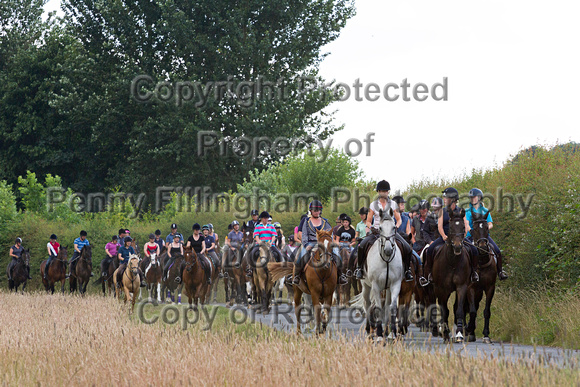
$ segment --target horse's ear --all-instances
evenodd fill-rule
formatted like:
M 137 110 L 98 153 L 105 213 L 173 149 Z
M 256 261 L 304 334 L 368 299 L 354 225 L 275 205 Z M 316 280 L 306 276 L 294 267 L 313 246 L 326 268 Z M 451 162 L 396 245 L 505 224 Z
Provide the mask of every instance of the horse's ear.
M 381 209 L 379 209 L 379 218 L 382 219 L 383 217 L 383 210 Z
M 389 214 L 391 218 L 394 216 L 394 213 L 392 208 L 389 208 Z
M 465 209 L 463 208 L 461 208 L 460 214 L 460 218 L 461 216 L 462 218 L 465 217 Z
M 487 219 L 490 213 L 490 210 L 489 210 L 485 213 L 484 218 L 485 219 Z

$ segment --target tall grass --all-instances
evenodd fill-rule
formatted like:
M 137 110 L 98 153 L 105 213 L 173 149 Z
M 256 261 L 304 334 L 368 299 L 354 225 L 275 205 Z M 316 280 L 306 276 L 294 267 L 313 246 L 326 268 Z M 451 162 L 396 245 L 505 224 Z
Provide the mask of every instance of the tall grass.
M 262 333 L 235 334 L 234 327 L 204 331 L 197 325 L 183 332 L 179 327 L 159 324 L 146 325 L 127 318 L 127 310 L 111 299 L 90 296 L 83 298 L 35 294 L 24 296 L 0 292 L 2 311 L 0 315 L 0 369 L 3 384 L 10 385 L 196 385 L 411 385 L 454 385 L 466 383 L 481 385 L 578 385 L 579 371 L 573 368 L 559 370 L 550 366 L 531 365 L 525 362 L 513 363 L 496 359 L 484 360 L 447 353 L 443 355 L 405 349 L 400 346 L 377 347 L 366 343 L 354 343 L 343 340 L 303 339 L 273 331 Z

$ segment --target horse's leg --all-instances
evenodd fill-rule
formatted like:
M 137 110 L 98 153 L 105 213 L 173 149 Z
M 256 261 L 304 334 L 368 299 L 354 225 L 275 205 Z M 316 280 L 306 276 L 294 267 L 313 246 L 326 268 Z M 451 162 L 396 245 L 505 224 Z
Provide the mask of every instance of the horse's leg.
M 463 285 L 458 287 L 456 291 L 457 303 L 457 308 L 456 315 L 457 323 L 455 341 L 461 344 L 464 340 L 464 325 L 465 313 L 464 311 L 465 299 L 467 291 L 467 285 Z
M 295 313 L 296 321 L 297 335 L 301 335 L 301 326 L 300 322 L 301 322 L 300 316 L 302 308 L 301 307 L 302 294 L 302 290 L 297 287 L 295 287 L 294 294 L 294 301 Z
M 376 327 L 376 334 L 378 338 L 382 338 L 384 333 L 382 325 L 382 316 L 384 312 L 382 308 L 381 292 L 382 288 L 375 284 L 373 284 L 370 293 L 371 302 L 372 308 L 371 306 L 372 312 L 370 313 L 371 323 L 371 327 Z
M 469 307 L 469 322 L 466 329 L 466 333 L 468 336 L 468 342 L 475 342 L 476 340 L 475 332 L 476 324 L 476 319 L 478 306 L 478 302 L 476 300 L 476 291 L 470 286 L 467 291 L 466 300 L 466 306 Z
M 483 342 L 487 344 L 492 343 L 489 337 L 490 331 L 489 327 L 489 323 L 491 315 L 491 304 L 494 296 L 495 290 L 495 284 L 487 288 L 486 295 L 486 303 L 484 311 L 484 317 Z
M 391 285 L 390 290 L 390 331 L 389 338 L 393 340 L 397 338 L 397 327 L 396 322 L 398 310 L 399 299 L 401 286 L 401 282 L 397 281 Z

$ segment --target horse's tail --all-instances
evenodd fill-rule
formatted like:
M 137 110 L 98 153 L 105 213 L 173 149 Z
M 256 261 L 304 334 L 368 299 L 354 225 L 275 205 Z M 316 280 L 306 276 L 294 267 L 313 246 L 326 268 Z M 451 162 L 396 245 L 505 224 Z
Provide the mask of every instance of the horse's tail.
M 363 292 L 360 292 L 360 293 L 354 296 L 350 303 L 350 306 L 353 307 L 359 308 L 363 308 L 364 304 L 364 301 Z
M 290 262 L 281 262 L 279 263 L 275 262 L 271 262 L 266 265 L 271 275 L 271 281 L 274 282 L 282 278 L 292 274 L 294 270 L 294 263 Z
M 94 281 L 93 281 L 92 285 L 94 286 L 102 284 L 105 280 L 104 276 L 102 276 L 100 277 Z

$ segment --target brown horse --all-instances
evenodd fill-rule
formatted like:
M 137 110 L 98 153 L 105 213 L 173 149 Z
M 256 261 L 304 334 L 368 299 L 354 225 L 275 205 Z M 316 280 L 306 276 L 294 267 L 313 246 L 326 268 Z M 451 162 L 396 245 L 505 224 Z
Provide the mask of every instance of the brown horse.
M 64 295 L 65 290 L 66 274 L 66 263 L 68 262 L 67 253 L 67 247 L 61 245 L 58 255 L 52 261 L 48 271 L 46 280 L 44 277 L 47 260 L 41 261 L 40 272 L 42 281 L 46 291 L 51 291 L 53 295 L 55 291 L 55 282 L 61 282 L 61 290 Z
M 261 243 L 257 250 L 259 255 L 257 259 L 253 277 L 253 285 L 255 286 L 256 300 L 259 305 L 257 309 L 262 311 L 263 314 L 267 314 L 270 309 L 270 302 L 272 294 L 272 290 L 275 280 L 273 280 L 268 267 L 269 262 L 272 260 L 272 256 L 269 243 Z
M 399 332 L 403 335 L 407 334 L 409 323 L 409 311 L 413 296 L 417 293 L 419 287 L 418 281 L 419 263 L 416 257 L 412 254 L 410 267 L 414 280 L 412 281 L 402 281 L 400 290 L 398 303 L 399 307 L 399 318 L 398 322 L 399 326 Z M 397 240 L 400 249 L 402 252 L 402 248 Z
M 149 301 L 156 299 L 160 302 L 161 300 L 161 282 L 163 274 L 163 270 L 160 261 L 160 256 L 153 252 L 150 256 L 147 256 L 140 262 L 141 270 L 144 274 L 147 286 Z
M 348 280 L 347 284 L 343 285 L 339 285 L 337 290 L 337 304 L 343 307 L 348 307 L 350 302 L 351 286 L 352 288 L 356 279 L 351 277 Z M 343 267 L 349 267 L 349 261 L 351 256 L 351 252 L 346 248 L 342 248 L 340 251 L 342 262 Z
M 189 307 L 192 308 L 197 309 L 198 303 L 205 304 L 206 294 L 211 288 L 207 285 L 207 279 L 204 271 L 201 265 L 200 258 L 191 247 L 186 247 L 184 250 L 184 267 L 182 281 L 184 290 L 188 297 Z
M 173 302 L 178 302 L 178 296 L 181 292 L 182 286 L 182 282 L 178 284 L 175 280 L 177 276 L 182 277 L 182 264 L 184 261 L 183 255 L 179 254 L 175 256 L 175 259 L 168 271 L 166 280 L 161 279 L 161 298 L 162 302 L 165 302 L 167 297 L 167 291 L 170 291 L 170 296 Z M 163 251 L 165 252 L 160 255 L 160 262 L 164 262 L 164 255 L 167 256 L 167 251 Z
M 77 290 L 77 285 L 80 294 L 84 295 L 91 276 L 92 268 L 92 249 L 90 245 L 85 245 L 82 249 L 80 255 L 77 260 L 74 271 L 72 271 L 69 280 L 69 285 L 71 293 Z
M 118 269 L 114 272 L 113 279 L 116 292 L 116 297 L 120 300 L 120 295 L 121 287 L 123 288 L 125 295 L 125 304 L 129 300 L 131 300 L 130 313 L 133 312 L 135 303 L 137 296 L 137 292 L 140 291 L 140 286 L 141 280 L 138 272 L 139 266 L 139 257 L 135 254 L 131 254 L 129 258 L 129 262 L 122 276 L 122 283 L 117 283 L 118 279 Z
M 484 292 L 486 299 L 484 314 L 483 342 L 488 344 L 491 343 L 489 336 L 490 331 L 489 324 L 491 313 L 491 304 L 494 296 L 497 273 L 496 261 L 494 251 L 488 241 L 489 231 L 487 220 L 488 212 L 484 215 L 473 213 L 473 227 L 471 231 L 475 245 L 478 251 L 479 276 L 480 280 L 469 284 L 466 302 L 464 304 L 464 308 L 469 307 L 470 317 L 466 332 L 468 335 L 468 341 L 472 342 L 476 341 L 475 328 L 476 330 L 476 317 Z
M 23 293 L 28 281 L 28 269 L 30 261 L 30 249 L 25 249 L 22 253 L 20 258 L 18 258 L 12 272 L 12 279 L 8 281 L 9 290 L 14 290 L 16 293 L 21 284 L 22 286 L 21 292 Z M 10 277 L 10 264 L 9 264 L 6 272 L 9 279 Z
M 325 332 L 333 295 L 337 287 L 338 272 L 336 263 L 332 259 L 332 238 L 331 231 L 317 231 L 317 238 L 318 244 L 311 251 L 311 257 L 309 261 L 305 263 L 305 267 L 301 275 L 301 280 L 299 284 L 294 286 L 294 298 L 297 330 L 297 334 L 301 334 L 300 314 L 302 309 L 301 304 L 303 293 L 311 295 L 315 313 L 317 334 L 321 334 Z M 272 274 L 273 281 L 293 273 L 294 267 L 293 263 L 284 262 L 282 263 L 271 263 L 267 265 Z M 325 318 L 323 319 L 323 309 Z M 306 259 L 308 255 L 303 258 Z
M 241 263 L 243 255 L 243 249 L 236 249 L 233 251 L 228 247 L 224 250 L 225 258 L 225 271 L 228 275 L 224 277 L 224 284 L 226 292 L 226 302 L 229 302 L 229 305 L 236 303 L 240 304 L 247 303 L 247 297 L 245 289 L 246 278 L 244 270 Z
M 432 276 L 433 280 L 433 285 L 437 301 L 442 311 L 441 320 L 443 323 L 443 336 L 445 341 L 449 341 L 449 336 L 450 330 L 448 324 L 449 314 L 448 301 L 452 292 L 455 291 L 458 304 L 456 315 L 457 326 L 455 338 L 455 342 L 464 342 L 463 332 L 465 312 L 464 305 L 466 298 L 468 286 L 470 282 L 471 269 L 468 249 L 464 246 L 463 241 L 465 234 L 465 226 L 464 222 L 465 210 L 462 208 L 459 215 L 449 208 L 449 232 L 447 242 L 435 252 L 434 257 Z

